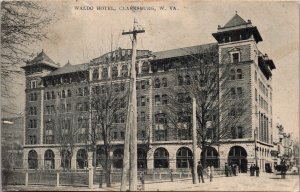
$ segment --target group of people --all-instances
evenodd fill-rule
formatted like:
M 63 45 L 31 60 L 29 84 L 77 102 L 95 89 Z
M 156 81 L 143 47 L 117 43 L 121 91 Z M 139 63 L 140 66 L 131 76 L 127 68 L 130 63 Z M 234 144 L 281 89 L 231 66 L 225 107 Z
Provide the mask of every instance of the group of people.
M 237 171 L 238 167 L 236 164 L 230 163 L 230 165 L 227 164 L 229 163 L 225 163 L 225 173 L 226 177 L 233 176 L 231 175 L 237 176 L 237 175 L 238 169 Z
M 250 176 L 254 176 L 255 173 L 258 178 L 259 175 L 259 167 L 258 166 L 254 164 L 255 165 L 251 164 L 250 169 Z

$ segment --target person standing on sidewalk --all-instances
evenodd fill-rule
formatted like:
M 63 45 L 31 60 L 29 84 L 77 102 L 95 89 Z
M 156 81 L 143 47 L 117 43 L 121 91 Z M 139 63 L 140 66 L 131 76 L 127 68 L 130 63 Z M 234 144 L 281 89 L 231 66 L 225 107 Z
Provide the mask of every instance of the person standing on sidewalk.
M 197 167 L 197 173 L 198 175 L 199 183 L 201 183 L 200 180 L 200 176 L 202 181 L 204 184 L 205 182 L 204 183 L 203 173 L 203 166 L 202 166 L 200 161 L 199 160 Z
M 211 183 L 213 176 L 213 167 L 214 166 L 210 165 L 207 167 L 207 172 Z

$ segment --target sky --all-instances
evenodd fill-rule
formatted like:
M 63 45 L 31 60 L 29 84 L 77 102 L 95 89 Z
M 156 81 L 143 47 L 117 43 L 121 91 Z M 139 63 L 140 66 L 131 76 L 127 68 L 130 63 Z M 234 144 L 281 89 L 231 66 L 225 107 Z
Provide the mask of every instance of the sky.
M 128 1 L 115 1 L 111 2 L 70 0 L 71 1 L 46 1 L 46 5 L 56 16 L 57 20 L 46 28 L 48 39 L 32 46 L 32 52 L 36 54 L 43 49 L 46 54 L 56 62 L 65 65 L 69 60 L 71 64 L 78 64 L 86 62 L 107 52 L 112 48 L 131 48 L 130 37 L 121 35 L 123 30 L 127 31 L 132 28 L 134 17 L 145 30 L 145 33 L 138 35 L 138 49 L 147 49 L 153 51 L 158 51 L 216 42 L 211 34 L 217 31 L 218 25 L 224 26 L 237 12 L 244 20 L 250 19 L 253 25 L 257 27 L 263 39 L 258 45 L 261 52 L 266 53 L 274 61 L 276 68 L 273 72 L 273 122 L 282 124 L 287 132 L 293 133 L 293 137 L 298 137 L 299 133 L 299 7 L 296 1 L 285 2 L 281 1 L 193 1 L 186 2 L 182 1 L 165 1 L 149 0 L 132 2 Z M 18 96 L 19 110 L 23 109 L 24 89 L 18 89 Z M 155 10 L 132 11 L 127 9 L 131 6 L 142 6 Z M 81 6 L 87 9 L 87 5 L 90 10 L 76 10 L 74 6 Z M 111 8 L 115 10 L 102 10 Z

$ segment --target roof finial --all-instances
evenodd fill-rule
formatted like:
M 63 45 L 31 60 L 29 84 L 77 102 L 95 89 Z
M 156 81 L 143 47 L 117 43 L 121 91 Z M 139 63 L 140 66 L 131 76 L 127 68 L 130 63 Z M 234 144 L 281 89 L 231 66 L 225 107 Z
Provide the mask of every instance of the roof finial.
M 236 13 L 237 15 L 237 10 Z
M 43 48 L 42 51 L 43 52 L 44 52 Z

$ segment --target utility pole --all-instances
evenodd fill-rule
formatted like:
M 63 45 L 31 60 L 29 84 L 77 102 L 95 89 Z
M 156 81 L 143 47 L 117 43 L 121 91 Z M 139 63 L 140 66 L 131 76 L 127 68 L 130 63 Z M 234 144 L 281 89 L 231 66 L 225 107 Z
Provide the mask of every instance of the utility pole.
M 125 144 L 131 143 L 129 144 L 130 158 L 130 177 L 129 190 L 132 191 L 136 191 L 137 189 L 137 110 L 136 89 L 136 68 L 135 70 L 136 54 L 137 34 L 139 33 L 143 33 L 146 31 L 142 29 L 139 29 L 136 20 L 134 20 L 133 30 L 128 32 L 123 32 L 122 35 L 131 35 L 131 33 L 133 37 L 132 40 L 132 56 L 130 80 L 130 94 L 129 105 L 130 109 L 127 118 L 131 118 L 129 120 L 129 126 L 127 132 L 130 128 L 130 142 L 125 140 Z M 122 179 L 122 184 L 125 178 L 126 180 L 126 177 Z M 124 154 L 129 152 L 128 151 L 124 152 Z M 125 188 L 123 183 L 123 189 Z M 125 147 L 124 145 L 124 149 L 125 151 Z
M 192 115 L 193 126 L 192 124 L 193 131 L 192 129 L 193 133 L 192 137 L 193 135 L 193 184 L 197 184 L 197 155 L 196 151 L 197 147 L 197 140 L 196 123 L 196 99 L 197 98 L 193 97 L 192 110 L 193 114 Z

